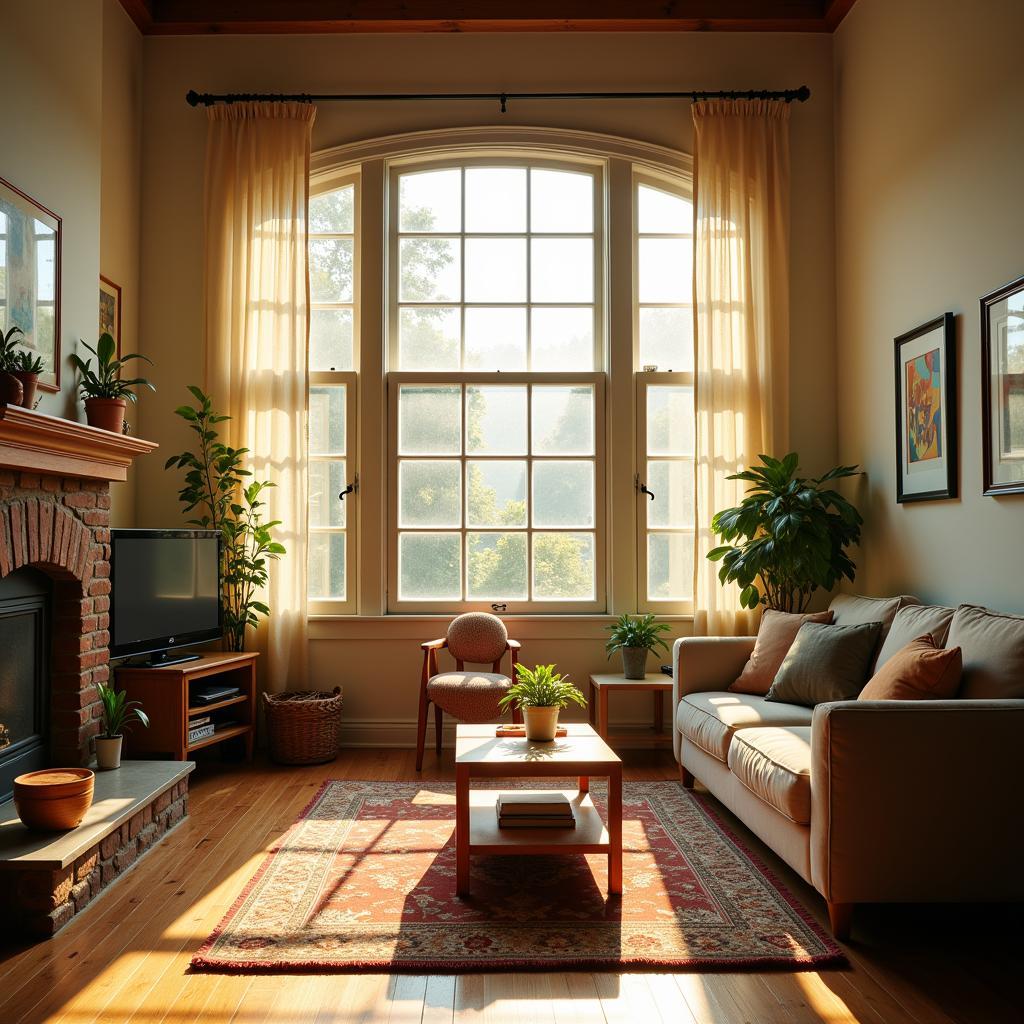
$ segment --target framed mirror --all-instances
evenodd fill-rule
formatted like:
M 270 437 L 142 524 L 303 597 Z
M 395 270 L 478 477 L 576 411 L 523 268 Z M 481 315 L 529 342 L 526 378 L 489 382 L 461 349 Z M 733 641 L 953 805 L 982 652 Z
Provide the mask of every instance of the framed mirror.
M 51 392 L 59 391 L 60 349 L 61 218 L 38 203 L 15 186 L 0 177 L 0 328 L 5 334 L 15 325 L 22 329 L 21 346 L 42 358 L 43 366 L 38 387 Z
M 1024 494 L 1024 276 L 981 298 L 981 331 L 982 347 L 984 495 Z

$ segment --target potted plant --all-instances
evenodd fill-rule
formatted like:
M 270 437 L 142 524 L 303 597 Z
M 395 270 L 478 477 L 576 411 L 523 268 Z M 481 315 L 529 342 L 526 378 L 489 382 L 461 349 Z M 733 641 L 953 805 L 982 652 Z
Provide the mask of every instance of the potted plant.
M 554 671 L 555 665 L 538 665 L 532 670 L 521 664 L 516 664 L 517 680 L 500 700 L 499 705 L 503 711 L 512 704 L 522 710 L 525 722 L 526 738 L 531 741 L 544 742 L 553 740 L 556 734 L 559 711 L 572 701 L 582 707 L 587 705 L 587 699 L 566 677 Z
M 748 481 L 751 485 L 741 505 L 718 512 L 712 519 L 712 530 L 728 543 L 714 548 L 706 554 L 710 560 L 723 562 L 718 579 L 739 584 L 741 606 L 752 609 L 760 604 L 785 612 L 803 612 L 816 589 L 832 590 L 842 578 L 854 581 L 856 566 L 844 549 L 859 541 L 862 519 L 856 508 L 827 484 L 859 474 L 858 466 L 838 466 L 818 478 L 797 477 L 799 457 L 792 452 L 780 460 L 760 454 L 761 464 L 727 478 Z
M 33 408 L 36 401 L 38 378 L 43 369 L 43 359 L 27 350 L 23 349 L 16 354 L 13 365 L 9 371 L 21 382 L 23 389 L 22 405 L 27 408 Z
M 18 353 L 16 348 L 18 341 L 15 335 L 23 335 L 22 329 L 15 324 L 6 333 L 0 332 L 0 401 L 14 405 L 21 405 L 24 399 L 24 389 L 22 383 L 13 372 Z
M 671 627 L 665 623 L 658 623 L 653 614 L 638 615 L 634 618 L 627 614 L 623 614 L 607 629 L 610 634 L 605 646 L 608 659 L 617 651 L 621 652 L 624 676 L 628 679 L 645 679 L 648 653 L 660 648 L 668 653 L 668 645 L 659 634 L 669 631 Z
M 120 768 L 122 743 L 124 732 L 134 720 L 146 727 L 150 726 L 148 717 L 142 710 L 138 701 L 128 701 L 125 691 L 119 691 L 104 683 L 99 683 L 98 688 L 102 709 L 102 730 L 96 739 L 96 754 L 98 768 L 107 770 Z
M 125 362 L 140 359 L 150 363 L 150 359 L 140 354 L 132 353 L 116 359 L 116 343 L 108 332 L 100 336 L 96 349 L 79 339 L 81 344 L 97 358 L 97 366 L 94 372 L 91 359 L 84 360 L 75 353 L 70 356 L 81 376 L 79 388 L 84 400 L 88 424 L 120 434 L 123 430 L 123 422 L 127 401 L 135 402 L 138 398 L 132 388 L 141 385 L 155 392 L 155 387 L 145 378 L 122 379 L 121 372 Z

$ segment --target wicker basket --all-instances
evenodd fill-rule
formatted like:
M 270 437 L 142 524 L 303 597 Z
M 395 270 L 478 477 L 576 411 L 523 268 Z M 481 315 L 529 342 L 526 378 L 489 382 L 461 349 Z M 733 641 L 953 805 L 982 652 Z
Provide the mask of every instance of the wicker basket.
M 274 761 L 285 764 L 312 764 L 329 762 L 337 757 L 343 699 L 340 687 L 335 687 L 333 693 L 317 691 L 301 691 L 271 694 L 263 693 L 264 705 L 271 755 Z

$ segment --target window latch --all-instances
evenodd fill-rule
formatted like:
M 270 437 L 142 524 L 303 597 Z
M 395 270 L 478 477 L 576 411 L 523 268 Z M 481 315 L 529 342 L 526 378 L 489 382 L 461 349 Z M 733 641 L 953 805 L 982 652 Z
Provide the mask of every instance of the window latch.
M 352 482 L 347 485 L 339 494 L 339 500 L 343 501 L 347 494 L 358 493 L 359 485 L 358 473 L 354 478 Z
M 655 501 L 655 494 L 647 486 L 645 482 L 641 481 L 638 473 L 635 479 L 637 489 L 639 493 L 647 495 L 651 501 Z
M 507 610 L 507 603 L 492 603 L 491 606 L 492 610 L 496 613 L 499 612 L 503 612 Z

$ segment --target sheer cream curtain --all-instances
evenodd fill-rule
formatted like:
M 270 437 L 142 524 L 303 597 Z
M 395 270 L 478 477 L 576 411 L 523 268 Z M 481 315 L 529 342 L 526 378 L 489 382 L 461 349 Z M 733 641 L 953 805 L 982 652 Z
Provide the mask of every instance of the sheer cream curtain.
M 276 486 L 266 491 L 270 518 L 282 520 L 275 533 L 288 553 L 271 566 L 267 600 L 272 613 L 257 631 L 255 648 L 263 653 L 261 672 L 266 689 L 275 690 L 307 687 L 306 558 L 306 344 L 308 324 L 307 219 L 310 147 L 315 108 L 308 104 L 260 102 L 210 106 L 205 177 L 205 308 L 206 386 L 216 409 L 232 417 L 222 425 L 225 443 L 250 449 L 248 467 L 258 479 L 270 479 Z
M 694 102 L 695 145 L 694 202 L 694 276 L 696 333 L 697 495 L 696 634 L 747 634 L 757 626 L 752 614 L 739 608 L 738 588 L 718 583 L 719 564 L 708 562 L 704 554 L 717 543 L 709 528 L 714 512 L 740 503 L 747 485 L 725 479 L 754 461 L 759 453 L 784 455 L 788 441 L 789 298 L 789 106 L 781 101 L 715 101 Z

